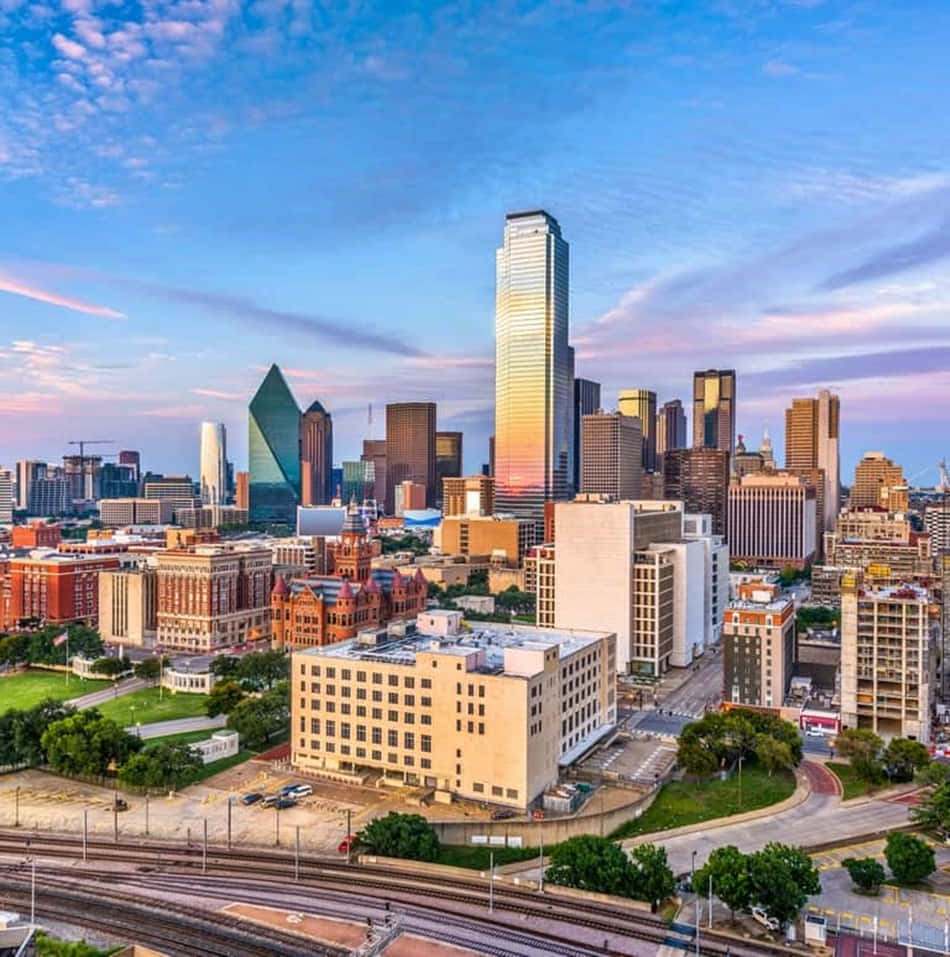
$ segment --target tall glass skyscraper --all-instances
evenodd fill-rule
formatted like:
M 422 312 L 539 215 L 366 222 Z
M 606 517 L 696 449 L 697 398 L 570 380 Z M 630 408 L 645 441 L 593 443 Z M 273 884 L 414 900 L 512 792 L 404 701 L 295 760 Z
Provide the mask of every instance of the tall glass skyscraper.
M 333 440 L 332 417 L 319 401 L 314 401 L 302 415 L 300 430 L 301 470 L 301 504 L 305 506 L 325 505 L 330 503 L 334 493 L 332 476 L 333 462 Z
M 226 450 L 226 430 L 222 423 L 210 421 L 201 422 L 200 439 L 200 491 L 202 504 L 219 505 L 226 503 L 228 491 L 228 468 Z
M 712 370 L 694 372 L 693 407 L 693 448 L 719 449 L 728 452 L 731 459 L 735 452 L 736 384 L 736 370 Z
M 249 406 L 249 508 L 251 520 L 294 523 L 296 518 L 296 508 L 300 501 L 301 476 L 300 471 L 300 411 L 277 364 L 271 367 Z
M 626 415 L 640 419 L 642 443 L 641 450 L 643 469 L 648 472 L 655 472 L 657 467 L 656 422 L 657 398 L 654 391 L 643 389 L 630 389 L 619 392 L 617 410 Z
M 572 475 L 570 423 L 572 419 L 568 336 L 569 248 L 554 217 L 541 210 L 507 215 L 503 246 L 496 252 L 496 372 L 494 473 L 496 481 L 495 511 L 534 519 L 540 530 L 543 526 L 543 502 L 566 498 Z

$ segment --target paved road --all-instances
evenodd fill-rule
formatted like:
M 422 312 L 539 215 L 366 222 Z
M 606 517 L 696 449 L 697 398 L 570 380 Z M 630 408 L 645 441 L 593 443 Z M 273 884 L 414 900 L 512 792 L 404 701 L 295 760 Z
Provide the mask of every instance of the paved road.
M 147 686 L 146 682 L 138 678 L 129 678 L 118 682 L 113 686 L 77 697 L 66 702 L 80 710 L 87 709 L 114 699 L 121 696 L 143 689 Z
M 227 722 L 227 715 L 220 715 L 212 718 L 206 717 L 197 717 L 177 719 L 140 725 L 135 727 L 128 727 L 124 729 L 131 734 L 139 734 L 143 739 L 147 739 L 200 730 L 207 730 L 212 731 L 225 727 Z

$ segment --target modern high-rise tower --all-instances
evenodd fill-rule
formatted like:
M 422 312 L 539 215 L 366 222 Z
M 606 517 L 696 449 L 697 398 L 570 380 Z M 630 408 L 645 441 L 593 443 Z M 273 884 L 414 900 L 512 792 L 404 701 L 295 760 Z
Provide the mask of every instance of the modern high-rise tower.
M 200 424 L 200 494 L 202 503 L 209 505 L 221 505 L 226 503 L 228 494 L 226 436 L 225 426 L 221 422 L 205 421 Z
M 436 500 L 436 426 L 437 408 L 434 402 L 389 403 L 386 407 L 386 423 L 387 493 L 386 510 L 390 515 L 395 513 L 395 487 L 408 480 L 424 486 L 426 490 L 426 505 L 433 506 Z
M 249 406 L 249 510 L 251 520 L 294 524 L 296 508 L 300 501 L 300 410 L 277 364 L 271 367 Z
M 643 389 L 631 389 L 620 392 L 618 399 L 618 411 L 626 416 L 637 417 L 640 421 L 642 444 L 642 466 L 646 472 L 655 472 L 657 467 L 656 419 L 657 399 L 655 392 Z
M 568 340 L 569 250 L 556 220 L 543 210 L 509 214 L 506 218 L 503 246 L 496 253 L 496 348 L 495 445 L 496 511 L 534 520 L 542 529 L 544 501 L 567 498 L 573 466 L 570 455 L 572 436 L 568 435 L 571 373 Z
M 840 473 L 839 460 L 840 398 L 826 390 L 821 390 L 816 398 L 795 398 L 785 413 L 785 464 L 787 469 L 796 470 L 822 469 L 824 473 L 824 514 L 822 520 L 824 530 L 833 532 L 840 507 Z
M 680 399 L 673 399 L 663 404 L 657 414 L 656 421 L 656 437 L 657 471 L 662 472 L 662 456 L 666 451 L 686 447 L 687 443 L 686 416 Z
M 736 379 L 735 370 L 709 370 L 694 372 L 693 403 L 693 448 L 719 449 L 728 452 L 731 460 L 735 450 Z
M 601 408 L 601 384 L 594 381 L 576 377 L 573 381 L 573 401 L 574 405 L 573 424 L 573 472 L 572 483 L 575 491 L 580 490 L 581 486 L 583 447 L 583 417 L 598 412 Z
M 332 418 L 319 401 L 314 401 L 302 415 L 300 426 L 300 442 L 301 504 L 305 506 L 328 505 L 334 496 L 332 476 L 333 458 L 333 441 Z

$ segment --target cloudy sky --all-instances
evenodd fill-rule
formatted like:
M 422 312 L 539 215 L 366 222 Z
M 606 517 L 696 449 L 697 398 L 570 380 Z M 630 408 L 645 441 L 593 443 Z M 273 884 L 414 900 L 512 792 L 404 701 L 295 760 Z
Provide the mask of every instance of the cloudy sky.
M 543 206 L 558 218 L 571 248 L 572 324 L 579 374 L 602 381 L 610 404 L 619 388 L 650 387 L 663 399 L 688 396 L 694 368 L 737 368 L 740 431 L 757 439 L 767 423 L 779 448 L 787 399 L 831 386 L 841 394 L 845 478 L 863 449 L 884 448 L 913 476 L 950 452 L 946 407 L 950 388 L 950 126 L 945 103 L 950 80 L 950 6 L 940 0 L 837 2 L 830 0 L 571 0 L 438 3 L 280 0 L 0 0 L 0 460 L 60 457 L 73 437 L 114 439 L 157 471 L 196 470 L 199 420 L 223 420 L 238 468 L 246 461 L 246 404 L 271 361 L 280 363 L 303 408 L 318 397 L 336 416 L 337 460 L 354 456 L 367 433 L 366 406 L 390 401 L 436 398 L 442 427 L 465 429 L 468 469 L 486 459 L 492 409 L 494 255 L 506 211 Z

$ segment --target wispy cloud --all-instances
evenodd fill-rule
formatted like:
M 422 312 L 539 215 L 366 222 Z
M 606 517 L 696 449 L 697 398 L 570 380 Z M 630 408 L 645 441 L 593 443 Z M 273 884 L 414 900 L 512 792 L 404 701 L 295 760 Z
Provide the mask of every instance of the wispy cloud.
M 249 397 L 243 393 L 204 388 L 194 388 L 190 390 L 192 394 L 205 397 L 228 401 L 246 401 Z
M 778 59 L 770 59 L 763 65 L 763 72 L 767 75 L 773 77 L 785 77 L 797 75 L 800 71 L 796 66 L 788 62 Z
M 86 314 L 112 319 L 124 319 L 124 314 L 112 308 L 71 297 L 63 296 L 4 275 L 0 273 L 0 292 L 20 296 L 59 307 Z

